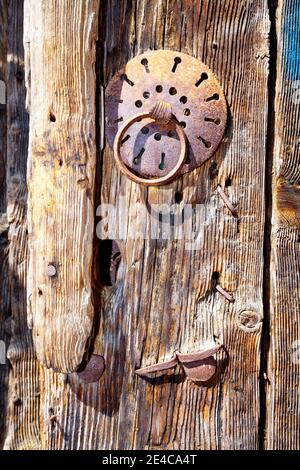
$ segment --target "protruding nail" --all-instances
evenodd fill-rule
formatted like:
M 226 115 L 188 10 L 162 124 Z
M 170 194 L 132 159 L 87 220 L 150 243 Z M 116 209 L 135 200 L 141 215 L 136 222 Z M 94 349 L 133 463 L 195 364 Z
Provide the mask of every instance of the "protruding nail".
M 230 294 L 218 284 L 216 286 L 216 290 L 222 295 L 230 302 L 234 302 L 234 299 L 232 295 Z

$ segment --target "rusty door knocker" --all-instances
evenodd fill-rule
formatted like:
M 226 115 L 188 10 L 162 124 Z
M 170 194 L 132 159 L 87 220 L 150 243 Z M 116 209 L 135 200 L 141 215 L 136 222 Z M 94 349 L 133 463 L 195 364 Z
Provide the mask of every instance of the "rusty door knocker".
M 117 72 L 108 85 L 106 92 L 106 134 L 108 142 L 113 149 L 116 163 L 121 172 L 137 183 L 156 186 L 168 183 L 177 177 L 198 167 L 213 155 L 219 146 L 225 130 L 227 117 L 226 101 L 220 85 L 213 72 L 203 63 L 189 55 L 172 51 L 161 50 L 146 53 L 138 56 L 129 61 L 123 69 Z

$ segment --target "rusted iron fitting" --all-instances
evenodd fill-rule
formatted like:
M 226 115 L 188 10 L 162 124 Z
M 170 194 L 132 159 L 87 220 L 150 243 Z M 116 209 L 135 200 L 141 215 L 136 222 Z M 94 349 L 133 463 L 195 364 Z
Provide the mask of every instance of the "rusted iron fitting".
M 143 185 L 154 186 L 163 185 L 201 165 L 215 153 L 223 137 L 227 119 L 227 105 L 223 91 L 216 77 L 209 67 L 194 57 L 180 52 L 164 50 L 143 53 L 130 60 L 123 69 L 118 71 L 108 84 L 105 98 L 106 126 L 105 133 L 109 144 L 114 150 L 115 161 L 120 171 L 132 180 Z
M 179 351 L 175 351 L 173 355 L 169 360 L 141 368 L 135 371 L 136 374 L 142 377 L 152 373 L 159 372 L 174 368 L 178 365 L 182 366 L 187 378 L 195 382 L 206 382 L 212 378 L 216 371 L 216 360 L 214 356 L 220 349 L 222 347 L 222 343 L 216 339 L 215 344 L 199 351 L 187 354 L 180 353 Z
M 89 383 L 94 383 L 96 382 L 100 379 L 104 372 L 105 368 L 105 361 L 104 357 L 100 355 L 92 354 L 89 361 L 83 370 L 77 372 L 77 375 L 82 382 Z

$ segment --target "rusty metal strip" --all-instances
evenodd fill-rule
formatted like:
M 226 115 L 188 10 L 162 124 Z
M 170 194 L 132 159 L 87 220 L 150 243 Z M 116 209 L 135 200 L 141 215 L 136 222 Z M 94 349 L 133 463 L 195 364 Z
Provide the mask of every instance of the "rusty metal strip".
M 150 373 L 158 372 L 170 369 L 175 367 L 178 363 L 176 354 L 174 352 L 174 354 L 170 360 L 162 362 L 152 365 L 141 368 L 135 371 L 136 374 L 141 376 Z
M 208 358 L 208 357 L 213 355 L 218 352 L 222 345 L 218 340 L 215 345 L 204 350 L 202 350 L 195 352 L 187 354 L 182 354 L 178 352 L 175 353 L 179 361 L 180 362 L 184 364 L 199 361 Z
M 217 353 L 222 346 L 222 343 L 218 340 L 216 340 L 216 344 L 205 349 L 195 352 L 187 354 L 183 354 L 178 351 L 175 352 L 170 360 L 141 368 L 135 371 L 136 374 L 140 376 L 144 376 L 152 373 L 164 371 L 173 368 L 177 365 L 182 365 L 187 376 L 193 380 L 198 381 L 205 381 L 212 376 L 216 368 L 213 356 Z

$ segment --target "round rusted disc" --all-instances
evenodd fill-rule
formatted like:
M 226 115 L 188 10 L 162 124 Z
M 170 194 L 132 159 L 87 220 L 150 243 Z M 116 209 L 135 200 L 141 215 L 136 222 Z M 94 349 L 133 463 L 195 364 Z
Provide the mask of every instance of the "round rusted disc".
M 106 90 L 106 136 L 111 148 L 118 130 L 124 121 L 138 113 L 150 111 L 158 101 L 164 101 L 171 104 L 172 108 L 173 118 L 168 125 L 160 124 L 149 119 L 134 123 L 128 131 L 122 141 L 121 156 L 128 167 L 142 176 L 155 177 L 163 176 L 171 171 L 176 164 L 180 153 L 180 144 L 178 136 L 175 131 L 175 119 L 179 122 L 184 129 L 188 142 L 188 151 L 186 163 L 179 171 L 179 175 L 188 172 L 199 166 L 214 154 L 221 141 L 225 130 L 227 115 L 226 101 L 223 92 L 217 79 L 211 70 L 203 63 L 189 55 L 172 51 L 161 50 L 145 53 L 136 57 L 127 63 L 124 69 L 120 70 L 110 81 Z

